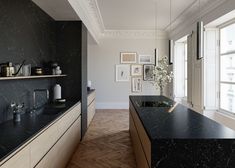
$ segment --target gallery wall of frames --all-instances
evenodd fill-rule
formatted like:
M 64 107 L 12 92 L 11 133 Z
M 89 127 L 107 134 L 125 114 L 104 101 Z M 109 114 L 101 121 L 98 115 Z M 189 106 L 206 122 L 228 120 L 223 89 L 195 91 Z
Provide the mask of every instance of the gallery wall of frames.
M 130 82 L 131 80 L 131 91 L 134 93 L 141 93 L 142 91 L 142 82 L 145 81 L 153 81 L 154 77 L 152 73 L 155 65 L 154 66 L 154 61 L 152 56 L 150 55 L 140 55 L 139 56 L 137 52 L 121 52 L 120 55 L 120 64 L 115 65 L 116 71 L 116 82 Z

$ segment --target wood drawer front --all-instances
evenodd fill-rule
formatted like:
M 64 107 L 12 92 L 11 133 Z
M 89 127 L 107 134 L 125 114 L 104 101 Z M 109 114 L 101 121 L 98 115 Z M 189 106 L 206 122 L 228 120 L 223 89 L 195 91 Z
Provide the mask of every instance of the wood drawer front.
M 130 122 L 129 121 L 130 125 L 129 124 L 130 133 L 131 137 L 134 151 L 136 159 L 137 164 L 137 168 L 149 168 L 146 158 L 145 154 L 144 152 L 139 138 L 138 135 L 133 119 L 131 115 L 132 114 L 128 114 L 131 116 L 129 116 Z
M 40 160 L 50 149 L 56 142 L 57 141 L 59 137 L 58 132 L 58 127 L 57 123 L 56 123 L 52 125 L 41 134 L 37 137 L 30 143 L 30 147 L 31 163 L 31 167 L 34 167 Z
M 94 91 L 88 95 L 87 105 L 89 106 L 91 103 L 95 98 L 95 91 Z
M 81 137 L 81 117 L 79 117 L 70 128 L 58 142 L 57 145 L 58 153 L 57 151 L 56 157 L 60 158 L 57 160 L 55 167 L 50 167 L 53 168 L 62 168 L 66 167 L 67 164 L 73 153 L 76 149 L 77 146 L 80 141 Z M 44 168 L 43 166 L 42 168 Z
M 130 110 L 137 130 L 138 135 L 139 135 L 142 146 L 148 161 L 149 165 L 151 165 L 151 143 L 146 132 L 145 131 L 145 130 L 136 112 L 131 110 Z
M 93 101 L 88 107 L 87 121 L 87 125 L 89 128 L 90 123 L 92 120 L 95 114 L 95 101 Z
M 17 153 L 5 163 L 1 166 L 0 167 L 3 168 L 30 168 L 30 148 L 31 147 L 27 146 L 21 150 Z
M 59 136 L 62 136 L 63 134 L 71 125 L 79 116 L 81 113 L 81 104 L 80 104 L 76 106 L 72 109 L 59 120 L 58 124 Z
M 80 116 L 68 130 L 53 147 L 47 154 L 39 163 L 36 167 L 37 168 L 64 168 L 69 160 L 76 147 L 80 141 L 81 137 L 81 118 Z

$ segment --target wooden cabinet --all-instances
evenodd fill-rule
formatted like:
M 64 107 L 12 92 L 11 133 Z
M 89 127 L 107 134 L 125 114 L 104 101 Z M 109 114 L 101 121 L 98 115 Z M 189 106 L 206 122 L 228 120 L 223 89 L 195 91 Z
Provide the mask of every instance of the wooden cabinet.
M 136 128 L 134 124 L 133 118 L 132 117 L 130 113 L 130 123 L 129 128 L 132 141 L 134 151 L 136 159 L 137 165 L 138 168 L 149 168 L 145 155 L 144 151 L 143 150 L 141 142 L 138 136 L 138 134 Z
M 30 147 L 31 163 L 31 167 L 32 167 L 37 164 L 40 160 L 50 149 L 55 143 L 58 139 L 58 130 L 57 123 L 55 123 L 47 129 L 40 135 L 31 142 Z
M 42 168 L 61 168 L 65 167 L 69 159 L 76 148 L 81 139 L 81 107 L 80 103 L 78 103 L 50 125 L 39 133 L 26 143 L 27 145 L 21 149 L 20 149 L 14 154 L 10 157 L 5 160 L 7 160 L 0 168 L 31 168 L 35 167 Z
M 53 147 L 47 154 L 38 164 L 36 167 L 37 168 L 64 168 L 67 164 L 67 163 L 75 149 L 81 138 L 81 117 L 79 117 L 71 126 L 68 130 Z
M 52 148 L 47 150 L 47 154 L 43 157 L 39 149 L 38 152 L 35 152 L 35 155 L 40 155 L 40 159 L 42 159 L 37 165 L 36 167 L 43 168 L 61 168 L 65 167 L 69 159 L 74 151 L 76 146 L 79 142 L 81 138 L 81 105 L 79 104 L 72 109 L 67 113 L 57 122 L 52 126 L 49 128 L 51 132 L 52 131 L 54 130 L 54 136 L 57 137 L 57 143 L 54 142 L 50 147 Z M 42 143 L 38 143 L 37 147 L 33 146 L 36 144 L 31 143 L 32 148 L 45 148 Z M 34 161 L 32 165 L 32 167 L 34 166 L 36 161 L 32 160 Z M 36 141 L 40 140 L 41 139 L 37 138 Z M 57 130 L 53 128 L 53 127 L 57 128 Z M 46 141 L 50 143 L 50 140 Z M 55 132 L 57 132 L 57 136 L 56 134 Z M 55 138 L 50 137 L 53 139 Z
M 5 163 L 0 167 L 2 168 L 30 168 L 30 150 L 29 146 L 26 146 L 12 157 Z
M 134 151 L 137 163 L 137 167 L 140 168 L 149 168 L 151 164 L 151 143 L 146 132 L 145 131 L 143 126 L 136 112 L 133 107 L 130 107 L 129 119 L 130 121 L 130 129 L 129 127 L 131 138 L 133 143 Z M 131 104 L 130 102 L 130 106 L 132 106 Z
M 81 113 L 81 104 L 79 104 L 69 111 L 69 113 L 65 114 L 58 122 L 58 124 L 59 136 L 63 136 L 62 135 L 70 126 L 80 115 Z
M 92 102 L 93 101 L 95 100 L 95 94 L 96 96 L 95 91 L 92 91 L 88 96 L 87 105 L 89 106 Z
M 88 128 L 95 114 L 95 91 L 94 91 L 88 95 L 88 99 L 87 104 L 88 102 L 88 106 L 87 110 L 88 108 L 87 113 L 87 126 Z

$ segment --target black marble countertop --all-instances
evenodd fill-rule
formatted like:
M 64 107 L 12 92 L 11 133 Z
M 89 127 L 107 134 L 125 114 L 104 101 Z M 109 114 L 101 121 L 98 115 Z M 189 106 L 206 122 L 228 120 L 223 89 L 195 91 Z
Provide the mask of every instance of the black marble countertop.
M 220 124 L 182 105 L 178 104 L 172 112 L 167 112 L 171 107 L 143 107 L 139 105 L 145 101 L 156 101 L 167 102 L 172 105 L 175 103 L 175 102 L 163 96 L 130 96 L 130 100 L 132 103 L 146 131 L 148 135 L 150 140 L 163 139 L 235 139 L 235 131 Z
M 50 110 L 48 112 L 46 108 L 43 112 L 43 107 L 42 109 L 37 111 L 33 114 L 26 113 L 21 115 L 21 121 L 16 123 L 11 120 L 8 121 L 0 124 L 0 162 L 16 150 L 22 145 L 28 141 L 32 138 L 38 133 L 42 130 L 49 125 L 63 114 L 70 108 L 79 102 L 66 102 L 65 104 L 61 106 L 56 108 L 55 107 L 52 109 L 57 109 L 52 112 L 55 114 L 50 114 Z
M 95 89 L 91 89 L 87 91 L 87 94 L 88 96 L 95 91 Z

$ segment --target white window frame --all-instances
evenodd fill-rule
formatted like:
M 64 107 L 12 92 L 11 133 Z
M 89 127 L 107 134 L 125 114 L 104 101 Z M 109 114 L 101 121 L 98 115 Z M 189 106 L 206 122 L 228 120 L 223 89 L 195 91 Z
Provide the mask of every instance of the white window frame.
M 221 81 L 221 56 L 229 55 L 234 54 L 235 54 L 235 49 L 234 51 L 230 51 L 225 53 L 221 53 L 221 45 L 220 43 L 219 50 L 219 95 L 220 93 L 219 98 L 219 112 L 220 112 L 230 115 L 234 117 L 235 115 L 235 113 L 226 110 L 221 108 L 221 83 L 227 84 L 231 84 L 235 85 L 235 82 L 229 82 Z M 219 26 L 218 25 L 219 31 L 219 40 L 221 43 L 221 29 L 222 29 L 231 25 L 235 24 L 235 20 L 233 19 L 229 21 Z

